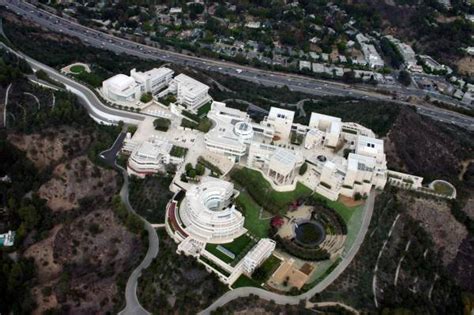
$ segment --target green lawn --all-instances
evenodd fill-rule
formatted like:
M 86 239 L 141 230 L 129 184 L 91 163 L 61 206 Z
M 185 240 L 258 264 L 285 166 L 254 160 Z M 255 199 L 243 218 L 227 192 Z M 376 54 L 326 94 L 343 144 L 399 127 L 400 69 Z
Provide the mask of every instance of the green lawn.
M 244 188 L 257 203 L 258 204 L 273 213 L 278 213 L 282 214 L 286 213 L 289 204 L 298 199 L 312 194 L 312 190 L 300 183 L 297 183 L 295 190 L 288 192 L 278 192 L 273 189 L 268 181 L 264 178 L 260 172 L 246 168 L 234 170 L 231 174 L 231 178 Z
M 207 244 L 205 248 L 206 250 L 226 263 L 230 264 L 242 258 L 243 251 L 250 250 L 255 242 L 248 236 L 244 234 L 230 243 L 224 244 Z M 235 255 L 235 259 L 230 257 L 217 248 L 221 246 L 233 253 Z
M 257 237 L 262 238 L 268 237 L 268 234 L 270 226 L 270 219 L 263 220 L 259 218 L 259 211 L 260 207 L 252 198 L 247 192 L 242 192 L 235 201 L 245 216 L 245 222 L 244 226 L 249 232 Z
M 442 182 L 437 182 L 435 183 L 434 183 L 433 187 L 436 193 L 442 194 L 447 196 L 451 196 L 453 193 L 453 188 L 448 185 Z
M 348 208 L 352 211 L 352 215 L 347 223 L 347 231 L 346 240 L 344 246 L 348 249 L 351 247 L 359 231 L 362 224 L 362 222 L 364 211 L 364 207 L 363 205 L 352 208 Z
M 256 278 L 255 280 L 263 282 L 267 281 L 273 273 L 280 265 L 282 262 L 280 259 L 273 255 L 272 255 L 267 259 L 266 259 L 262 265 L 258 268 L 257 269 L 252 276 L 255 276 Z
M 237 256 L 238 255 L 244 250 L 249 243 L 253 242 L 253 240 L 248 236 L 244 234 L 230 243 L 224 244 L 222 246 L 227 249 L 233 253 Z
M 242 287 L 260 287 L 260 285 L 254 280 L 244 275 L 241 275 L 234 283 L 232 286 L 233 290 L 234 289 Z
M 341 215 L 346 223 L 348 223 L 353 215 L 354 211 L 357 207 L 349 207 L 340 202 L 336 201 L 332 201 L 321 195 L 315 192 L 314 197 L 315 199 L 327 204 L 327 206 L 333 209 Z
M 75 65 L 71 67 L 70 70 L 72 73 L 77 74 L 81 73 L 85 71 L 85 67 L 81 65 Z
M 347 237 L 345 243 L 345 247 L 348 248 L 351 246 L 354 241 L 361 226 L 362 222 L 364 207 L 363 205 L 354 207 L 349 207 L 340 202 L 336 201 L 332 201 L 319 194 L 315 193 L 314 198 L 321 201 L 341 215 L 345 222 L 347 226 Z
M 231 262 L 235 259 L 230 257 L 218 249 L 216 244 L 207 244 L 205 249 L 212 254 L 224 262 L 228 264 L 233 263 Z

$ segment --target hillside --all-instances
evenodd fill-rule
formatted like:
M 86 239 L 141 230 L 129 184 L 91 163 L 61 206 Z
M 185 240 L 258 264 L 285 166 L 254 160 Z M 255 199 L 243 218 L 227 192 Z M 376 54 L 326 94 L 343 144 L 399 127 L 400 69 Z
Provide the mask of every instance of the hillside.
M 99 126 L 91 119 L 73 95 L 35 87 L 26 80 L 25 73 L 15 67 L 19 62 L 12 55 L 1 55 L 0 66 L 7 60 L 7 66 L 18 72 L 4 83 L 0 83 L 4 92 L 7 84 L 12 84 L 7 119 L 8 129 L 0 131 L 0 177 L 9 179 L 0 182 L 0 229 L 5 230 L 16 230 L 15 247 L 2 249 L 0 256 L 0 313 L 37 314 L 51 313 L 72 314 L 116 313 L 123 307 L 124 287 L 129 274 L 141 257 L 144 247 L 140 230 L 131 227 L 130 222 L 124 221 L 112 200 L 121 186 L 121 177 L 113 170 L 102 167 L 98 158 L 98 153 L 111 145 L 120 131 L 122 126 L 114 127 Z M 35 97 L 25 95 L 26 90 Z

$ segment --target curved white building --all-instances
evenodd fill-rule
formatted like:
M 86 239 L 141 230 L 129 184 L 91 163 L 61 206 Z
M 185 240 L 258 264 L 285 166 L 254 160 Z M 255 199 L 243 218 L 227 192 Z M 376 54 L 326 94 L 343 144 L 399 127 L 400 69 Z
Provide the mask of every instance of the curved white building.
M 133 78 L 123 74 L 118 74 L 102 82 L 102 92 L 105 97 L 110 100 L 116 102 L 136 102 L 140 98 L 142 90 L 140 86 Z
M 232 183 L 222 180 L 210 177 L 204 177 L 200 183 L 187 191 L 179 209 L 179 217 L 181 221 L 183 230 L 193 238 L 206 243 L 213 243 L 218 244 L 231 242 L 236 238 L 242 235 L 247 231 L 244 227 L 244 218 L 232 203 L 234 195 L 234 188 Z

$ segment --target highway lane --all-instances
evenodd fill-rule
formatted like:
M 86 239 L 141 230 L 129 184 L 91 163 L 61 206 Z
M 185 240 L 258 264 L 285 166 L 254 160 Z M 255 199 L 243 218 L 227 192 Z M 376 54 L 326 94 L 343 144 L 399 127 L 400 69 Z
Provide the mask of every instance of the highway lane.
M 287 86 L 292 90 L 319 96 L 339 96 L 354 97 L 372 100 L 391 100 L 390 96 L 376 93 L 365 88 L 352 86 L 336 82 L 319 80 L 298 75 L 262 70 L 222 61 L 196 57 L 156 48 L 140 44 L 86 27 L 64 18 L 59 17 L 25 2 L 17 0 L 0 0 L 0 4 L 6 5 L 16 13 L 39 24 L 44 27 L 78 38 L 86 44 L 119 53 L 124 53 L 147 59 L 163 61 L 226 74 L 242 79 L 267 86 Z M 474 129 L 474 119 L 461 114 L 433 107 L 416 105 L 416 107 L 425 109 L 422 113 L 430 112 L 432 118 L 439 119 L 436 113 L 449 118 L 441 118 L 441 120 L 450 122 L 465 128 Z M 393 85 L 388 91 L 395 91 L 403 97 L 414 96 L 421 98 L 427 95 L 437 98 L 437 95 L 421 90 L 400 87 Z M 405 105 L 414 105 L 403 101 L 393 100 L 394 102 Z

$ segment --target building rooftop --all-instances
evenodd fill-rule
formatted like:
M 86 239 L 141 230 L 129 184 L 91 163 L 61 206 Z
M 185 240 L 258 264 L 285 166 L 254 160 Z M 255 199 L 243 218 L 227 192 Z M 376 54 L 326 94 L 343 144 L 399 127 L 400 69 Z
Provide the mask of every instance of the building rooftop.
M 134 75 L 144 78 L 149 78 L 162 77 L 167 75 L 171 75 L 175 72 L 174 71 L 168 68 L 164 67 L 159 67 L 161 68 L 155 68 L 145 72 L 137 71 L 134 69 L 131 70 L 131 74 Z
M 131 77 L 123 74 L 118 74 L 104 81 L 104 84 L 107 84 L 115 89 L 123 91 L 131 87 L 132 86 L 136 85 L 136 84 L 135 80 Z
M 268 119 L 272 120 L 275 119 L 283 119 L 291 121 L 293 121 L 294 117 L 294 111 L 284 109 L 275 107 L 271 107 L 270 111 L 268 115 Z
M 206 85 L 184 74 L 178 74 L 174 79 L 174 81 L 178 82 L 181 86 L 183 88 L 193 93 L 198 94 L 203 92 L 207 92 L 209 88 L 210 87 Z

